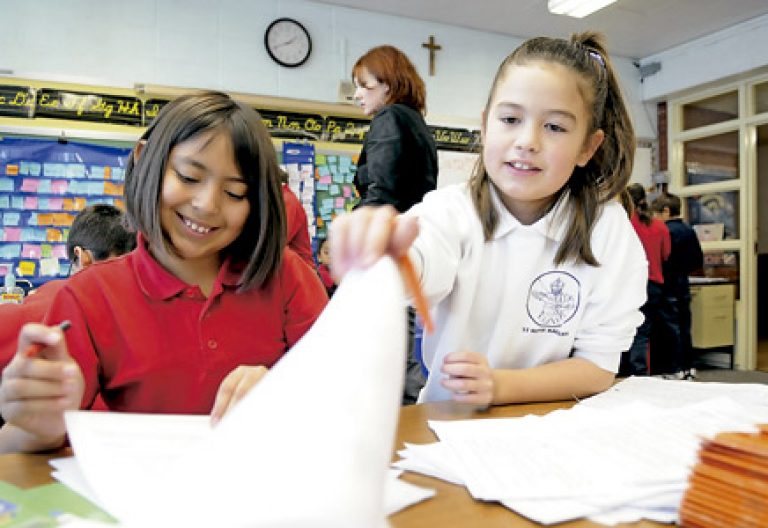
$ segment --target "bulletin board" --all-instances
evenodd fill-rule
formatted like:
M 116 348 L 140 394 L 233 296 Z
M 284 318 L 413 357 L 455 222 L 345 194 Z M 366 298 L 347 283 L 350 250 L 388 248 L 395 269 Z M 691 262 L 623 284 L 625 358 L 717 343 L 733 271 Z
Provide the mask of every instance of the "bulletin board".
M 122 198 L 127 158 L 131 149 L 68 140 L 64 141 L 52 138 L 0 137 L 0 276 L 12 271 L 17 277 L 28 279 L 35 287 L 48 280 L 69 276 L 69 266 L 65 244 L 71 224 L 78 212 L 87 206 L 97 203 L 108 203 L 124 209 Z
M 320 153 L 316 156 L 315 165 L 316 190 L 315 194 L 316 206 L 316 238 L 321 239 L 327 238 L 327 230 L 330 223 L 336 216 L 352 209 L 359 202 L 359 197 L 354 186 L 353 182 L 357 167 L 356 164 L 358 155 L 352 155 L 348 153 L 339 152 L 337 153 Z
M 318 241 L 327 237 L 327 228 L 334 217 L 352 209 L 359 199 L 353 184 L 358 154 L 316 146 L 311 143 L 297 143 L 283 142 L 281 154 L 281 167 L 288 173 L 288 186 L 299 199 L 307 215 L 310 236 L 313 242 L 313 248 L 317 251 Z
M 315 181 L 314 177 L 315 149 L 314 145 L 307 143 L 298 143 L 284 142 L 282 148 L 281 166 L 288 175 L 288 186 L 298 198 L 306 215 L 310 238 L 315 238 Z

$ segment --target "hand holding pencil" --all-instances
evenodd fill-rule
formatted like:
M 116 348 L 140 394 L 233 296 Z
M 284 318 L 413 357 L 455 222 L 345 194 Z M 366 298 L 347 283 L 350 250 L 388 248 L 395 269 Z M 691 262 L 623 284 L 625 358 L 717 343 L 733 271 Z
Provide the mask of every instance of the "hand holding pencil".
M 69 354 L 63 334 L 68 325 L 64 324 L 50 327 L 40 324 L 26 324 L 20 332 L 16 355 L 3 371 L 0 386 L 0 412 L 7 423 L 12 427 L 23 430 L 25 441 L 24 450 L 37 450 L 60 446 L 64 439 L 65 429 L 63 414 L 65 410 L 78 409 L 84 392 L 84 379 L 79 366 Z M 8 446 L 0 446 L 2 450 Z

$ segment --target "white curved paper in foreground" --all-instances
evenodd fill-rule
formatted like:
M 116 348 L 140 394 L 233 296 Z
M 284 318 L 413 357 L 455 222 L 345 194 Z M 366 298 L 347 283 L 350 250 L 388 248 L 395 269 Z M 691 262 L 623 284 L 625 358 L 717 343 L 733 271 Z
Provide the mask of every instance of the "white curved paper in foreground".
M 122 441 L 134 450 L 133 456 L 121 456 L 104 449 L 103 442 L 89 433 L 106 425 L 104 419 L 121 420 L 117 413 L 66 413 L 71 441 L 80 466 L 102 505 L 126 526 L 319 527 L 374 527 L 387 525 L 383 504 L 386 475 L 391 458 L 402 389 L 406 347 L 405 300 L 399 273 L 392 260 L 386 257 L 368 270 L 349 273 L 314 326 L 216 428 L 196 437 L 189 429 L 189 441 L 173 447 L 179 456 L 174 460 L 151 455 L 168 448 L 148 440 Z M 166 417 L 170 428 L 183 428 L 183 417 Z

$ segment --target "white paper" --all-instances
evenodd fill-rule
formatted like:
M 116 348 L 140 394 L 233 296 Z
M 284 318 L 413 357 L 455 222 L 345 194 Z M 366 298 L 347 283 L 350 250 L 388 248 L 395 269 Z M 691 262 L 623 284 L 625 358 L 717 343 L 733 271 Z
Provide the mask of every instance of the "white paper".
M 127 526 L 198 526 L 375 527 L 385 524 L 384 487 L 393 446 L 401 395 L 406 344 L 404 296 L 398 272 L 390 259 L 385 258 L 368 270 L 349 273 L 312 329 L 213 430 L 200 429 L 206 425 L 199 417 L 146 416 L 77 411 L 66 415 L 69 436 L 82 470 L 105 509 Z M 181 428 L 190 434 L 183 443 L 162 433 L 177 431 Z
M 674 521 L 702 440 L 723 431 L 756 432 L 755 424 L 768 421 L 768 413 L 759 395 L 731 386 L 707 387 L 704 393 L 695 389 L 688 393 L 690 383 L 630 382 L 630 386 L 602 397 L 596 405 L 579 404 L 570 409 L 555 411 L 543 416 L 530 415 L 518 418 L 494 418 L 478 420 L 430 421 L 429 425 L 441 441 L 419 446 L 409 445 L 398 453 L 404 458 L 396 463 L 397 467 L 464 484 L 475 499 L 497 501 L 521 515 L 543 524 L 553 524 L 584 517 L 607 525 L 649 519 L 664 522 Z M 650 395 L 649 399 L 663 401 L 664 406 L 647 403 L 638 393 Z
M 756 412 L 768 412 L 768 385 L 760 384 L 744 384 L 709 382 L 694 382 L 679 380 L 668 380 L 651 377 L 630 377 L 616 384 L 606 391 L 582 400 L 577 406 L 608 409 L 629 403 L 640 401 L 662 408 L 677 408 L 722 396 L 727 396 L 743 406 Z
M 435 490 L 411 484 L 400 479 L 403 470 L 390 469 L 387 474 L 384 493 L 384 510 L 386 515 L 390 515 L 434 496 Z M 100 503 L 98 498 L 91 488 L 80 468 L 76 457 L 72 456 L 48 461 L 56 469 L 50 474 L 54 478 L 74 491 L 106 511 L 105 507 Z M 111 527 L 115 524 L 107 524 Z
M 389 470 L 385 488 L 384 508 L 387 515 L 390 515 L 417 503 L 421 502 L 435 495 L 435 490 L 421 487 L 402 480 L 398 476 L 403 472 L 399 470 Z

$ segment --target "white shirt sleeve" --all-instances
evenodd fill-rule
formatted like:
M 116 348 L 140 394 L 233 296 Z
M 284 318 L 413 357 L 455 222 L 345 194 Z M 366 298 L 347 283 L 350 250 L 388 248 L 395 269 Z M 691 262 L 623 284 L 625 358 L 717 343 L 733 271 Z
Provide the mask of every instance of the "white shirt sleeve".
M 607 204 L 593 231 L 592 249 L 601 267 L 595 269 L 595 278 L 592 282 L 581 324 L 576 334 L 573 349 L 573 356 L 587 359 L 604 369 L 617 372 L 621 353 L 630 348 L 637 328 L 643 321 L 643 316 L 639 309 L 645 303 L 648 271 L 644 250 L 623 209 L 619 204 Z

